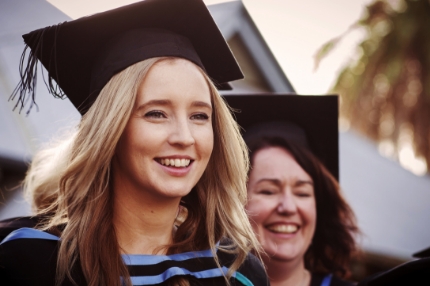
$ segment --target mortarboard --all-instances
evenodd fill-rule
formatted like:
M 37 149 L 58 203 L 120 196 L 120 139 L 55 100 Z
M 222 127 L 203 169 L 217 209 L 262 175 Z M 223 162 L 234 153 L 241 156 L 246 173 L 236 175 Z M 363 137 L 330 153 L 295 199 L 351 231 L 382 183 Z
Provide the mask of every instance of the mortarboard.
M 366 278 L 359 282 L 356 286 L 367 286 L 406 285 L 422 286 L 426 286 L 430 285 L 430 257 L 429 257 L 419 259 L 407 262 L 386 271 L 374 275 Z
M 105 12 L 33 31 L 23 36 L 26 46 L 22 55 L 20 69 L 21 81 L 10 98 L 20 95 L 16 105 L 22 109 L 31 95 L 32 99 L 28 113 L 35 102 L 35 89 L 37 77 L 37 61 L 41 62 L 48 72 L 48 78 L 45 82 L 51 94 L 57 97 L 68 97 L 81 114 L 85 113 L 93 103 L 100 91 L 113 75 L 133 64 L 149 58 L 165 56 L 181 57 L 190 60 L 205 70 L 208 75 L 220 89 L 227 87 L 227 82 L 243 78 L 242 72 L 222 35 L 202 0 L 146 0 Z M 27 48 L 31 50 L 28 57 L 25 56 Z
M 420 251 L 413 254 L 412 256 L 416 258 L 430 258 L 430 247 L 429 247 L 425 249 Z
M 275 95 L 229 95 L 224 97 L 230 107 L 237 112 L 234 114 L 238 123 L 242 128 L 243 135 L 246 141 L 247 135 L 247 131 L 257 134 L 269 136 L 277 135 L 281 137 L 310 149 L 315 156 L 321 161 L 336 179 L 339 179 L 338 108 L 338 97 L 334 95 L 322 96 L 313 96 L 283 95 L 277 94 Z

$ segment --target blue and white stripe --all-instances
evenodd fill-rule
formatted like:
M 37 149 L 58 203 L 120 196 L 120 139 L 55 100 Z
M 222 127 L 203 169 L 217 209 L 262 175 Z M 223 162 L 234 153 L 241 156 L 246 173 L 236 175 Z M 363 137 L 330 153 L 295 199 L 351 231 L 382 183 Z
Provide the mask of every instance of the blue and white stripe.
M 217 267 L 200 271 L 191 271 L 185 268 L 173 266 L 168 268 L 162 273 L 157 275 L 131 276 L 131 280 L 132 284 L 137 286 L 142 285 L 151 285 L 161 283 L 172 277 L 176 276 L 189 275 L 199 279 L 222 277 L 227 274 L 228 268 L 224 266 L 220 268 Z M 175 262 L 186 261 L 191 259 L 208 258 L 213 258 L 213 252 L 210 250 L 205 250 L 203 251 L 187 252 L 178 254 L 168 255 L 143 255 L 123 254 L 122 259 L 127 266 L 136 266 L 155 265 L 167 261 L 177 261 Z M 61 239 L 56 236 L 40 230 L 29 228 L 21 228 L 10 233 L 0 244 L 1 245 L 7 242 L 19 239 L 40 239 L 58 241 Z M 245 276 L 238 272 L 234 272 L 233 277 L 246 286 L 253 286 L 252 282 Z

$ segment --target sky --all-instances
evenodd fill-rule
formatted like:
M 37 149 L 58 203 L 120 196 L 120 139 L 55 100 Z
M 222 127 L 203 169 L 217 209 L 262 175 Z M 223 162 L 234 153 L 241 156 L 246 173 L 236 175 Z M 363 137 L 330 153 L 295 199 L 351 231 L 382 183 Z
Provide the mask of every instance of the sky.
M 366 4 L 370 2 L 369 0 L 300 0 L 242 0 L 244 4 L 282 68 L 284 72 L 299 94 L 324 94 L 328 93 L 336 78 L 339 71 L 351 57 L 354 57 L 355 46 L 363 36 L 359 31 L 352 32 L 341 43 L 322 63 L 316 72 L 314 68 L 314 56 L 317 50 L 327 41 L 345 32 L 349 26 L 359 19 Z M 135 2 L 137 0 L 47 0 L 73 19 L 118 7 Z M 205 0 L 206 5 L 227 2 L 223 0 Z

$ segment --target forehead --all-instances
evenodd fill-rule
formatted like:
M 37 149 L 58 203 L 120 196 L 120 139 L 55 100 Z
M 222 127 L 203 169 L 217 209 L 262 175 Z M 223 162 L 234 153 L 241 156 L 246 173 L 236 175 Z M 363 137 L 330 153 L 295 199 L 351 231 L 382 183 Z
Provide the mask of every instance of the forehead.
M 259 179 L 264 177 L 268 178 L 272 178 L 282 180 L 288 180 L 292 178 L 296 178 L 304 180 L 311 180 L 311 178 L 295 160 L 291 153 L 284 149 L 280 147 L 268 147 L 258 150 L 255 154 L 253 159 L 253 163 L 252 170 L 250 176 L 250 181 L 254 179 Z
M 162 96 L 169 96 L 174 95 L 197 97 L 201 100 L 205 100 L 210 102 L 210 91 L 209 86 L 201 69 L 191 62 L 187 60 L 179 58 L 173 58 L 171 59 L 166 59 L 158 62 L 151 67 L 139 86 L 138 95 L 138 100 L 150 100 Z

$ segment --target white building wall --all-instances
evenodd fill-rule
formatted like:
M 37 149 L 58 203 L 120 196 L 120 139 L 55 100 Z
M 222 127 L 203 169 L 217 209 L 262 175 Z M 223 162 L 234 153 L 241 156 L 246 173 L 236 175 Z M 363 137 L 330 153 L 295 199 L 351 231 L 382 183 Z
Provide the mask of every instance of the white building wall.
M 340 134 L 340 182 L 346 198 L 355 212 L 358 219 L 358 223 L 364 235 L 361 242 L 365 250 L 410 260 L 412 254 L 430 246 L 430 176 L 419 177 L 402 168 L 398 163 L 381 156 L 378 152 L 375 144 L 352 131 Z

